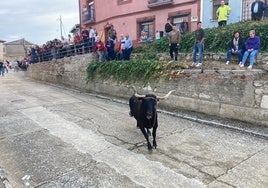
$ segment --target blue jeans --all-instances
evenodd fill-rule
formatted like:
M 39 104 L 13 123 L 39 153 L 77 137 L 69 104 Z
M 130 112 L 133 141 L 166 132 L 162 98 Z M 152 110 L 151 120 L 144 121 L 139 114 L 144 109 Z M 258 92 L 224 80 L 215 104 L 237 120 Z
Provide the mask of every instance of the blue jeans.
M 99 57 L 98 56 L 99 60 L 100 64 L 101 63 L 105 61 L 105 57 L 106 53 L 105 51 L 101 51 L 97 50 L 97 53 Z
M 199 55 L 199 63 L 201 63 L 202 65 L 203 59 L 204 44 L 199 42 L 194 44 L 194 48 L 192 54 L 192 58 L 194 63 L 196 63 L 196 56 L 198 52 Z
M 4 66 L 3 68 L 2 66 L 0 69 L 0 75 L 4 76 L 5 70 Z
M 249 51 L 245 51 L 244 56 L 243 54 L 242 64 L 244 65 L 249 55 L 250 58 L 249 60 L 250 62 L 250 64 L 252 67 L 255 61 L 255 56 L 258 54 L 259 50 L 254 50 L 250 52 Z
M 232 53 L 232 50 L 228 50 L 227 52 L 227 56 L 226 61 L 230 61 L 232 55 L 237 55 L 239 60 L 239 62 L 241 62 L 243 57 L 243 52 L 245 51 L 241 49 L 239 50 L 238 50 L 236 54 Z
M 130 48 L 122 50 L 123 56 L 123 60 L 130 60 L 130 58 L 132 50 L 133 49 Z

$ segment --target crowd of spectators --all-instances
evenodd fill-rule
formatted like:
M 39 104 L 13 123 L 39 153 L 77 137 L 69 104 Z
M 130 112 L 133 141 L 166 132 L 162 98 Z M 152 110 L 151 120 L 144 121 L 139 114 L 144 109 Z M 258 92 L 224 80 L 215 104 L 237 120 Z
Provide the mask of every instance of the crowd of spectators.
M 76 33 L 73 37 L 70 33 L 67 38 L 61 37 L 61 39 L 55 39 L 47 42 L 41 46 L 35 45 L 30 48 L 28 52 L 28 58 L 30 59 L 30 63 L 35 63 L 47 61 L 51 61 L 53 59 L 58 59 L 71 56 L 84 54 L 94 52 L 98 54 L 100 62 L 107 61 L 116 60 L 114 59 L 123 60 L 129 60 L 131 52 L 133 48 L 132 40 L 130 39 L 128 34 L 127 34 L 117 42 L 117 34 L 115 30 L 112 25 L 108 33 L 108 40 L 105 42 L 101 41 L 101 37 L 98 34 L 96 30 L 91 27 L 89 29 L 82 27 L 81 33 Z

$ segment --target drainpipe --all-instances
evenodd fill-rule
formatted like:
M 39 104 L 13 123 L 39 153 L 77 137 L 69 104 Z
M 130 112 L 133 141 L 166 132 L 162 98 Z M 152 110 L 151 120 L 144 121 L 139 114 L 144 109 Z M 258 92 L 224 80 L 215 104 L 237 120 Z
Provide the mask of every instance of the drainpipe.
M 200 19 L 199 19 L 202 23 L 203 21 L 202 22 L 203 18 L 203 0 L 200 1 L 200 6 L 199 4 L 200 8 L 199 11 L 200 9 L 199 16 L 200 14 Z
M 79 5 L 79 24 L 80 22 L 79 27 L 79 33 L 80 35 L 82 26 L 81 23 L 82 25 L 81 19 L 81 0 L 78 1 Z

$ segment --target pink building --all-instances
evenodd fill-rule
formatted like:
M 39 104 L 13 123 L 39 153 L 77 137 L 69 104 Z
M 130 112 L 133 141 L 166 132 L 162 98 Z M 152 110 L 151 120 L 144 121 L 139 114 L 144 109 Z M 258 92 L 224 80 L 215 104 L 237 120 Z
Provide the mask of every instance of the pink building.
M 104 41 L 107 39 L 108 31 L 112 24 L 117 32 L 117 37 L 119 38 L 121 34 L 125 34 L 128 33 L 136 45 L 139 42 L 151 39 L 154 40 L 157 31 L 164 31 L 164 27 L 168 17 L 171 17 L 173 22 L 179 30 L 181 28 L 181 24 L 183 21 L 187 23 L 189 32 L 196 29 L 196 23 L 200 18 L 200 0 L 79 0 L 80 27 L 85 26 L 95 28 Z

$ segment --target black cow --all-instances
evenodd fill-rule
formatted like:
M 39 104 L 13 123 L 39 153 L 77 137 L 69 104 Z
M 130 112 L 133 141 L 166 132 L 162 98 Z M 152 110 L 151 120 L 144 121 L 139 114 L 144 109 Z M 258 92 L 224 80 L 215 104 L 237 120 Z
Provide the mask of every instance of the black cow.
M 134 116 L 134 117 L 137 121 L 137 127 L 139 127 L 147 141 L 147 146 L 149 151 L 152 150 L 152 146 L 149 140 L 149 137 L 150 133 L 149 129 L 153 128 L 152 134 L 153 136 L 153 145 L 156 149 L 157 145 L 156 140 L 156 131 L 158 126 L 157 113 L 156 109 L 157 103 L 159 100 L 163 100 L 168 98 L 171 93 L 175 91 L 176 90 L 171 90 L 168 94 L 163 97 L 157 97 L 157 96 L 153 94 L 139 95 L 134 87 L 135 92 L 133 96 L 129 99 L 130 115 L 130 116 Z

